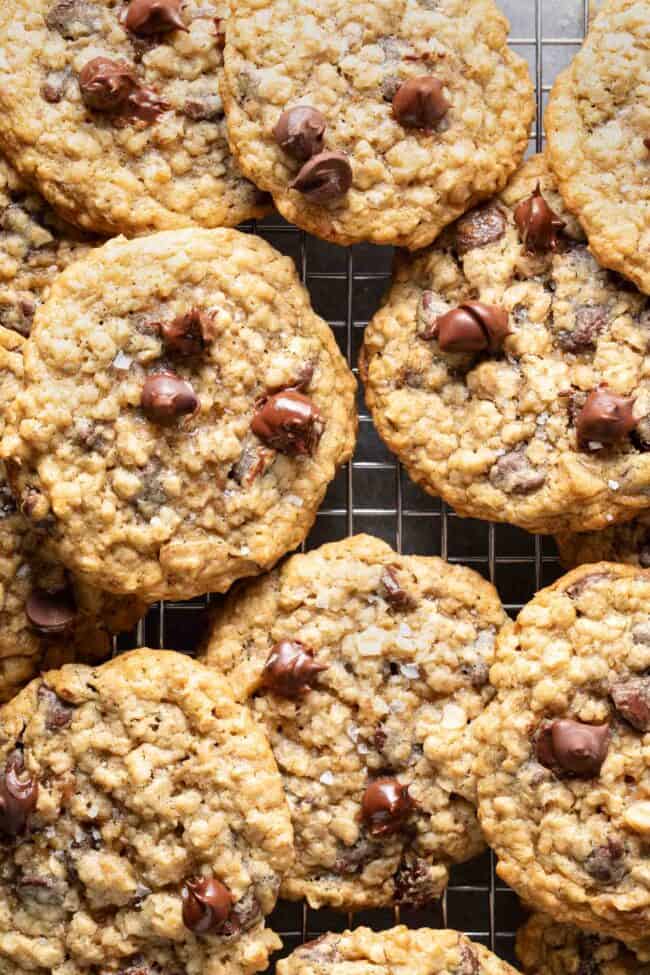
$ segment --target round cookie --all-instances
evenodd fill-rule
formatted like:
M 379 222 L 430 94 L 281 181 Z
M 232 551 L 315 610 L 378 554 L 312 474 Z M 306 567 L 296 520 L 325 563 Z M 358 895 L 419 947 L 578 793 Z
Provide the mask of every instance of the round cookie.
M 565 211 L 541 155 L 526 163 L 501 195 L 448 228 L 432 248 L 412 258 L 398 258 L 393 285 L 384 304 L 367 329 L 359 366 L 366 385 L 366 398 L 379 433 L 416 482 L 466 516 L 513 523 L 531 531 L 546 533 L 595 529 L 632 518 L 636 511 L 650 506 L 650 358 L 647 345 L 650 302 L 613 273 L 601 269 L 589 253 L 578 224 Z
M 0 789 L 3 801 L 0 819 L 3 853 L 0 869 L 0 974 L 70 975 L 199 972 L 203 975 L 246 975 L 265 969 L 270 952 L 281 945 L 277 936 L 263 926 L 276 901 L 279 879 L 293 859 L 291 823 L 278 772 L 266 739 L 232 695 L 225 680 L 183 655 L 165 651 L 138 650 L 95 669 L 74 664 L 43 675 L 0 711 Z
M 484 947 L 457 931 L 420 928 L 412 931 L 402 925 L 383 931 L 376 931 L 363 927 L 337 934 L 327 934 L 296 949 L 290 956 L 279 961 L 277 967 L 278 975 L 313 975 L 324 972 L 337 975 L 353 970 L 360 975 L 399 975 L 406 970 L 416 975 L 517 975 L 516 971 Z
M 228 675 L 239 699 L 248 701 L 267 732 L 282 774 L 293 820 L 297 853 L 295 865 L 283 882 L 282 895 L 291 899 L 306 897 L 312 908 L 325 905 L 352 910 L 402 903 L 426 905 L 444 890 L 450 865 L 470 858 L 484 849 L 475 814 L 476 784 L 471 768 L 474 751 L 472 723 L 494 694 L 487 680 L 497 634 L 507 619 L 494 588 L 471 570 L 432 558 L 400 556 L 382 541 L 361 535 L 290 558 L 271 574 L 229 597 L 216 614 L 203 661 Z
M 579 218 L 588 236 L 591 250 L 602 264 L 629 277 L 643 292 L 650 293 L 650 97 L 650 22 L 646 0 L 608 0 L 594 20 L 584 45 L 569 68 L 561 73 L 554 85 L 545 119 L 549 159 L 567 205 Z
M 267 198 L 239 173 L 228 146 L 218 82 L 223 70 L 223 47 L 228 8 L 227 0 L 107 0 L 7 0 L 0 7 L 0 108 L 4 114 L 0 142 L 15 165 L 69 221 L 97 232 L 130 235 L 194 225 L 206 227 L 231 226 L 268 212 Z
M 271 195 L 284 218 L 319 236 L 345 245 L 364 240 L 416 249 L 430 243 L 446 225 L 476 203 L 501 190 L 524 155 L 534 111 L 532 88 L 526 63 L 507 48 L 508 23 L 491 0 L 377 0 L 365 4 L 345 0 L 238 0 L 228 27 L 222 88 L 232 148 L 245 174 Z
M 83 256 L 91 245 L 93 239 L 58 217 L 41 196 L 29 187 L 6 160 L 0 157 L 0 326 L 28 336 L 36 308 L 43 299 L 46 290 L 56 275 L 73 261 Z
M 613 526 L 600 532 L 590 532 L 560 535 L 555 537 L 563 565 L 569 568 L 586 563 L 604 561 L 620 562 L 638 566 L 645 569 L 650 568 L 650 511 L 640 515 L 632 521 Z
M 490 678 L 499 696 L 475 723 L 477 754 L 474 770 L 478 782 L 479 818 L 487 840 L 499 858 L 497 872 L 527 903 L 561 921 L 631 942 L 647 937 L 650 902 L 648 839 L 650 835 L 650 677 L 650 573 L 631 566 L 602 563 L 577 568 L 538 595 L 522 610 L 514 627 L 500 636 Z
M 550 916 L 535 913 L 518 932 L 516 946 L 517 954 L 526 975 L 650 975 L 650 965 L 641 964 L 637 956 L 619 941 L 592 933 L 587 933 L 569 925 L 555 922 Z
M 20 504 L 35 525 L 46 522 L 47 537 L 64 564 L 98 587 L 147 599 L 188 598 L 207 591 L 225 591 L 235 579 L 264 571 L 305 538 L 336 468 L 350 457 L 356 432 L 355 382 L 327 325 L 313 313 L 292 262 L 258 238 L 235 231 L 191 229 L 160 234 L 132 241 L 114 240 L 64 272 L 53 285 L 49 301 L 38 310 L 25 355 L 25 388 L 17 402 L 16 435 L 5 434 L 3 449 Z

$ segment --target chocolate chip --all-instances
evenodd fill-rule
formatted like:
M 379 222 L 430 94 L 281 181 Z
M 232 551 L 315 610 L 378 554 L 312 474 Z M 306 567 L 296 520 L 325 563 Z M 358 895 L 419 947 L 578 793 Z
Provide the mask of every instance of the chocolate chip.
M 470 684 L 474 688 L 479 689 L 485 686 L 489 683 L 489 667 L 484 659 L 479 658 L 475 661 L 469 662 L 462 664 L 460 670 L 463 676 L 467 678 Z
M 388 735 L 381 725 L 378 725 L 374 732 L 373 741 L 376 750 L 381 752 L 384 748 L 388 739 Z
M 66 587 L 53 591 L 36 588 L 31 591 L 25 603 L 25 611 L 31 625 L 39 632 L 45 635 L 61 634 L 69 630 L 74 623 L 77 615 L 77 610 L 74 593 L 71 587 Z
M 183 921 L 186 927 L 195 934 L 217 933 L 229 917 L 232 909 L 233 899 L 227 887 L 214 877 L 203 877 L 187 881 L 182 890 L 182 911 Z
M 646 137 L 645 139 L 644 137 L 644 145 L 646 149 L 650 150 L 650 137 Z
M 262 908 L 253 891 L 249 890 L 233 907 L 229 918 L 224 927 L 224 931 L 227 927 L 231 927 L 233 934 L 238 934 L 248 930 L 255 925 L 262 916 Z
M 353 178 L 352 170 L 348 157 L 341 152 L 329 151 L 324 151 L 310 158 L 300 170 L 290 187 L 299 191 L 311 202 L 318 204 L 323 204 L 339 199 L 345 195 L 351 187 Z
M 540 489 L 546 482 L 546 474 L 534 467 L 528 459 L 525 448 L 512 451 L 501 456 L 489 471 L 489 480 L 492 485 L 507 494 L 528 495 Z
M 85 64 L 78 76 L 79 85 L 82 97 L 86 105 L 91 109 L 104 112 L 113 112 L 122 108 L 137 87 L 137 83 L 133 67 L 126 62 L 122 61 L 118 62 L 104 57 L 96 57 Z
M 646 733 L 650 728 L 650 676 L 638 676 L 620 680 L 613 684 L 610 691 L 610 695 L 618 714 L 636 729 Z
M 297 160 L 303 162 L 322 152 L 326 125 L 326 120 L 322 113 L 314 108 L 302 105 L 290 109 L 282 113 L 273 131 L 274 138 L 280 147 L 291 156 Z
M 324 430 L 324 423 L 320 411 L 311 399 L 294 390 L 288 390 L 271 395 L 258 406 L 251 422 L 251 431 L 270 447 L 291 456 L 306 455 L 313 455 Z
M 327 665 L 319 664 L 314 658 L 314 651 L 299 641 L 283 640 L 273 646 L 266 662 L 262 676 L 262 685 L 285 698 L 298 698 L 311 688 L 320 674 L 327 669 Z
M 74 708 L 63 700 L 52 690 L 44 684 L 41 684 L 38 690 L 38 700 L 43 703 L 45 710 L 45 725 L 48 730 L 56 732 L 66 727 L 70 724 L 74 712 Z
M 17 504 L 8 486 L 4 483 L 0 483 L 0 517 L 5 518 L 17 513 Z
M 124 115 L 149 123 L 157 121 L 159 117 L 170 109 L 170 104 L 157 93 L 153 88 L 145 86 L 138 86 L 128 97 L 126 105 L 128 110 Z
M 186 100 L 183 106 L 183 112 L 190 120 L 199 122 L 202 121 L 216 123 L 222 121 L 225 116 L 222 102 L 218 94 L 206 94 L 204 95 L 196 95 Z
M 166 349 L 171 352 L 183 356 L 191 356 L 200 354 L 206 345 L 214 336 L 214 315 L 195 307 L 185 313 L 177 315 L 172 321 L 159 323 L 157 327 Z
M 402 126 L 410 128 L 429 129 L 445 117 L 451 105 L 444 93 L 443 83 L 437 78 L 430 76 L 423 76 L 405 81 L 397 91 L 392 102 L 393 114 L 395 118 Z
M 229 473 L 229 477 L 242 487 L 248 488 L 272 465 L 275 455 L 272 450 L 253 444 L 246 444 L 243 448 L 239 460 L 234 464 Z
M 462 941 L 460 945 L 460 962 L 455 975 L 479 975 L 480 969 L 479 959 L 474 949 L 466 941 Z
M 591 572 L 587 574 L 582 575 L 573 583 L 566 587 L 565 592 L 570 598 L 575 599 L 580 598 L 586 589 L 599 582 L 610 578 L 609 574 L 604 572 Z
M 362 837 L 351 846 L 339 848 L 332 872 L 341 876 L 351 876 L 360 873 L 362 869 L 380 855 L 381 848 L 380 844 Z
M 174 30 L 187 30 L 181 16 L 181 0 L 131 0 L 124 18 L 124 23 L 128 30 L 136 34 L 148 36 L 168 32 Z
M 570 331 L 559 332 L 558 343 L 564 351 L 578 353 L 595 349 L 598 337 L 609 323 L 609 311 L 607 306 L 601 305 L 581 305 L 576 310 L 574 328 Z
M 182 416 L 194 413 L 198 407 L 198 400 L 190 384 L 171 371 L 165 371 L 148 376 L 143 387 L 141 397 L 141 404 L 143 411 L 149 420 L 163 426 L 170 425 L 176 422 Z
M 623 441 L 635 428 L 636 422 L 633 412 L 634 399 L 618 395 L 601 386 L 590 393 L 576 418 L 576 430 L 578 442 L 581 447 L 587 447 L 592 444 L 599 445 L 610 445 Z
M 99 6 L 86 0 L 62 0 L 50 8 L 45 18 L 45 23 L 49 30 L 55 31 L 68 40 L 77 40 L 91 35 L 100 31 L 102 24 L 102 14 Z
M 536 744 L 536 751 L 539 762 L 546 767 L 559 769 L 587 779 L 597 776 L 607 755 L 609 744 L 609 725 L 590 725 L 570 719 L 560 719 L 545 724 L 539 731 Z
M 26 832 L 29 827 L 30 818 L 37 804 L 39 790 L 38 781 L 29 773 L 25 770 L 24 759 L 21 752 L 15 751 L 7 761 L 4 772 L 0 777 L 0 834 L 11 837 L 15 837 Z
M 494 204 L 489 204 L 470 211 L 455 224 L 455 249 L 461 257 L 472 249 L 484 247 L 499 240 L 504 236 L 507 224 L 506 219 L 500 208 Z
M 62 101 L 70 75 L 68 71 L 61 71 L 59 72 L 52 72 L 48 74 L 41 87 L 41 94 L 44 100 L 51 104 L 56 104 Z
M 506 337 L 510 333 L 508 313 L 505 309 L 476 301 L 468 301 L 436 319 L 431 334 L 422 338 L 436 338 L 442 351 L 456 353 L 474 353 L 487 350 L 494 352 L 500 349 Z
M 606 844 L 594 848 L 584 862 L 585 871 L 601 884 L 616 885 L 620 883 L 628 871 L 624 860 L 625 848 L 621 840 L 609 837 Z
M 403 612 L 413 610 L 417 604 L 413 596 L 404 589 L 398 579 L 395 568 L 388 566 L 383 571 L 380 582 L 383 597 L 392 609 Z
M 402 860 L 395 878 L 395 901 L 400 904 L 406 904 L 416 909 L 422 909 L 435 900 L 440 894 L 438 885 L 432 881 L 430 865 L 424 860 L 420 859 Z
M 394 833 L 398 831 L 414 810 L 415 804 L 409 794 L 408 787 L 401 784 L 397 779 L 389 778 L 381 778 L 372 782 L 367 786 L 362 801 L 361 814 L 371 836 L 382 836 Z
M 529 252 L 539 254 L 557 250 L 562 239 L 561 233 L 565 226 L 565 222 L 557 216 L 546 202 L 542 194 L 539 182 L 531 197 L 519 204 L 514 211 L 514 218 L 524 244 Z

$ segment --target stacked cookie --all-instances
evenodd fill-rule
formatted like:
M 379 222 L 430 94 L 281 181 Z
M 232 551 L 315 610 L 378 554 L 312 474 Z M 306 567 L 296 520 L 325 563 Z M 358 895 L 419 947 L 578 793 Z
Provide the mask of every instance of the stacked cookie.
M 536 975 L 611 975 L 644 971 L 648 961 L 650 794 L 650 577 L 646 574 L 650 501 L 650 100 L 650 12 L 646 0 L 606 0 L 578 57 L 555 85 L 547 115 L 548 153 L 522 162 L 535 107 L 527 67 L 507 46 L 507 23 L 491 0 L 4 0 L 0 19 L 0 445 L 0 975 L 254 975 L 282 943 L 266 922 L 279 896 L 344 911 L 429 904 L 444 892 L 451 868 L 492 847 L 500 874 L 536 912 L 518 939 L 522 965 Z M 464 514 L 557 536 L 566 565 L 587 563 L 542 592 L 511 623 L 494 587 L 471 570 L 436 558 L 401 554 L 363 534 L 280 560 L 304 543 L 335 472 L 353 456 L 357 425 L 354 378 L 327 324 L 315 314 L 292 261 L 237 223 L 266 216 L 273 203 L 286 220 L 331 242 L 400 245 L 391 291 L 366 331 L 359 368 L 376 428 L 414 480 Z M 279 975 L 417 970 L 423 975 L 515 975 L 505 962 L 457 932 L 397 927 L 381 933 L 361 927 L 306 944 L 278 965 Z M 110 659 L 116 633 L 130 629 L 154 600 L 185 600 L 220 593 L 198 661 L 171 651 L 138 650 Z

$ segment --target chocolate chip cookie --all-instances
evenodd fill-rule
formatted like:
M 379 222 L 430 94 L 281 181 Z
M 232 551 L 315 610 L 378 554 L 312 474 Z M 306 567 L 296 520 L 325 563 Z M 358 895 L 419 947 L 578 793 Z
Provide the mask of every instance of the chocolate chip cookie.
M 545 119 L 548 142 L 548 157 L 567 205 L 579 218 L 588 236 L 591 250 L 602 264 L 629 277 L 646 293 L 650 293 L 650 99 L 647 94 L 650 83 L 650 20 L 647 3 L 642 0 L 608 0 L 594 20 L 585 44 L 572 63 L 558 78 L 553 89 Z
M 584 932 L 572 926 L 555 922 L 550 916 L 535 913 L 517 934 L 517 954 L 526 975 L 650 975 L 650 965 L 642 964 L 637 955 L 617 940 L 596 934 Z
M 650 830 L 650 573 L 632 566 L 600 563 L 578 568 L 535 596 L 519 615 L 515 628 L 500 635 L 490 677 L 499 695 L 475 724 L 477 755 L 474 770 L 478 782 L 480 823 L 499 860 L 497 872 L 526 902 L 556 919 L 632 943 L 647 936 L 650 905 L 648 845 Z
M 523 156 L 534 112 L 532 90 L 526 63 L 507 48 L 508 23 L 491 0 L 379 0 L 366 4 L 341 0 L 237 0 L 228 29 L 222 90 L 232 148 L 245 175 L 271 194 L 283 217 L 314 234 L 344 245 L 364 240 L 416 248 L 429 244 L 446 225 L 479 201 L 501 190 Z
M 56 274 L 73 261 L 82 257 L 94 239 L 62 220 L 37 192 L 29 188 L 9 163 L 0 156 L 0 326 L 28 336 L 35 311 Z
M 34 525 L 44 525 L 51 545 L 66 566 L 101 588 L 146 599 L 187 598 L 210 590 L 225 591 L 236 578 L 259 573 L 304 539 L 337 466 L 349 458 L 355 439 L 354 380 L 327 325 L 313 313 L 292 262 L 258 238 L 235 231 L 190 229 L 159 234 L 133 241 L 114 240 L 64 272 L 53 286 L 49 300 L 37 311 L 25 356 L 25 389 L 18 398 L 15 432 L 4 434 L 3 453 L 11 458 L 10 475 L 20 504 Z
M 607 561 L 626 563 L 650 569 L 650 512 L 640 515 L 632 521 L 613 526 L 600 532 L 589 532 L 558 535 L 556 539 L 562 562 L 568 569 L 584 563 Z
M 422 906 L 438 896 L 446 885 L 449 866 L 480 853 L 484 844 L 475 817 L 476 785 L 472 772 L 473 722 L 494 694 L 488 680 L 496 636 L 507 620 L 494 588 L 471 570 L 438 559 L 400 556 L 380 540 L 361 535 L 289 559 L 271 574 L 229 597 L 217 613 L 203 660 L 228 675 L 239 699 L 247 701 L 267 731 L 284 780 L 296 834 L 297 861 L 281 887 L 285 898 L 306 898 L 313 907 L 327 905 L 350 910 L 404 903 Z
M 590 253 L 577 222 L 566 212 L 542 157 L 527 162 L 500 196 L 468 214 L 445 232 L 432 248 L 412 258 L 400 257 L 386 302 L 366 331 L 359 369 L 366 382 L 366 397 L 379 433 L 423 489 L 441 496 L 462 515 L 514 523 L 526 529 L 546 533 L 595 529 L 632 518 L 636 511 L 650 507 L 650 356 L 648 352 L 650 301 L 619 276 L 600 268 Z
M 98 232 L 133 234 L 192 225 L 207 227 L 230 226 L 268 212 L 268 198 L 240 174 L 228 147 L 219 88 L 228 5 L 226 0 L 23 0 L 7 0 L 0 6 L 0 107 L 3 116 L 0 143 L 20 172 L 36 183 L 49 201 L 70 221 Z
M 55 975 L 186 973 L 246 975 L 265 969 L 270 954 L 281 942 L 263 923 L 275 904 L 280 876 L 293 859 L 291 820 L 268 742 L 220 676 L 181 654 L 141 649 L 95 669 L 72 664 L 36 680 L 0 712 L 0 835 L 4 852 L 0 866 L 0 973 Z
M 388 930 L 376 931 L 363 927 L 337 934 L 328 934 L 299 948 L 277 964 L 278 975 L 312 975 L 325 972 L 335 974 L 353 970 L 360 975 L 398 975 L 406 970 L 416 975 L 516 975 L 515 970 L 485 948 L 456 931 L 421 928 L 412 931 L 402 925 Z

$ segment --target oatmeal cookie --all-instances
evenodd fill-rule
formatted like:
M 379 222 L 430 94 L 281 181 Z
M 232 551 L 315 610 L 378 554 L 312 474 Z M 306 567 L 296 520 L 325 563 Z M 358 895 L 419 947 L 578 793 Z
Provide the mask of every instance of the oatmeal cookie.
M 335 975 L 352 970 L 361 975 L 397 975 L 407 970 L 415 975 L 518 975 L 511 967 L 484 947 L 457 931 L 420 928 L 413 931 L 402 925 L 383 931 L 376 931 L 363 927 L 337 934 L 327 934 L 300 947 L 277 965 L 278 975 L 318 975 L 325 972 Z
M 650 511 L 640 515 L 632 521 L 613 526 L 600 532 L 588 532 L 558 535 L 555 539 L 559 550 L 561 561 L 565 567 L 570 568 L 586 563 L 608 561 L 632 564 L 644 568 L 650 568 Z
M 247 700 L 268 734 L 283 777 L 296 835 L 297 861 L 282 885 L 283 897 L 306 898 L 315 909 L 323 905 L 352 910 L 406 903 L 422 906 L 438 896 L 447 884 L 449 865 L 469 859 L 484 848 L 475 815 L 476 785 L 471 768 L 474 751 L 473 722 L 494 695 L 488 677 L 496 636 L 506 623 L 506 616 L 494 588 L 471 570 L 433 558 L 399 556 L 382 541 L 361 535 L 292 557 L 268 576 L 229 596 L 217 613 L 203 660 L 228 676 L 239 699 Z
M 242 176 L 229 151 L 219 88 L 228 0 L 63 0 L 5 0 L 0 6 L 0 104 L 3 120 L 0 143 L 19 171 L 30 179 L 65 218 L 83 227 L 109 235 L 120 233 L 130 235 L 194 225 L 205 227 L 230 226 L 268 212 L 268 198 Z
M 602 264 L 627 276 L 646 293 L 650 293 L 650 20 L 647 0 L 607 0 L 594 20 L 585 43 L 571 65 L 558 78 L 554 86 L 545 118 L 548 157 L 567 206 L 580 220 L 588 237 L 591 250 Z
M 235 579 L 267 569 L 304 539 L 337 466 L 349 458 L 356 432 L 355 382 L 327 325 L 314 314 L 292 263 L 259 238 L 230 230 L 166 232 L 133 241 L 113 240 L 64 272 L 53 285 L 49 300 L 37 311 L 25 354 L 25 387 L 16 404 L 15 432 L 5 433 L 2 452 L 11 459 L 9 474 L 22 507 L 35 525 L 44 525 L 52 548 L 68 568 L 105 590 L 139 595 L 142 599 L 187 598 L 209 591 L 225 591 Z
M 503 194 L 462 218 L 423 254 L 398 260 L 393 287 L 366 332 L 360 364 L 369 406 L 380 435 L 404 464 L 412 478 L 430 493 L 438 494 L 462 515 L 512 523 L 542 533 L 590 530 L 631 519 L 638 510 L 650 507 L 650 356 L 648 349 L 650 301 L 617 275 L 601 268 L 591 256 L 577 222 L 565 210 L 542 156 L 537 156 L 524 165 Z
M 478 782 L 480 823 L 499 860 L 497 872 L 527 903 L 555 919 L 631 943 L 647 936 L 650 913 L 650 801 L 650 572 L 631 566 L 602 563 L 578 568 L 535 596 L 519 615 L 515 627 L 498 638 L 495 662 L 489 676 L 499 695 L 475 724 L 477 755 L 474 770 Z
M 75 664 L 44 674 L 0 711 L 0 833 L 3 851 L 0 867 L 0 975 L 148 975 L 185 972 L 206 975 L 246 975 L 265 969 L 270 952 L 281 945 L 277 936 L 265 928 L 264 919 L 276 902 L 279 880 L 293 859 L 292 830 L 280 778 L 267 741 L 246 710 L 236 703 L 225 680 L 186 656 L 166 651 L 138 650 L 95 669 Z
M 24 336 L 29 334 L 34 314 L 56 274 L 73 261 L 82 257 L 93 242 L 93 238 L 62 220 L 37 192 L 29 188 L 8 161 L 0 157 L 0 327 L 15 330 Z
M 237 0 L 228 29 L 222 90 L 232 148 L 245 174 L 273 196 L 281 215 L 304 229 L 343 245 L 365 240 L 416 248 L 429 244 L 446 225 L 479 201 L 501 190 L 523 157 L 534 112 L 532 88 L 526 63 L 507 47 L 508 23 L 491 0 L 375 0 L 363 3 L 339 0 Z
M 641 964 L 636 954 L 617 940 L 596 934 L 584 932 L 572 926 L 555 922 L 550 916 L 535 913 L 518 932 L 516 945 L 518 957 L 526 975 L 650 975 L 650 965 Z

